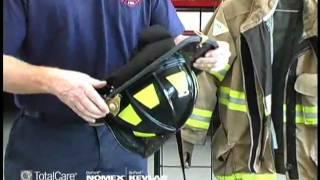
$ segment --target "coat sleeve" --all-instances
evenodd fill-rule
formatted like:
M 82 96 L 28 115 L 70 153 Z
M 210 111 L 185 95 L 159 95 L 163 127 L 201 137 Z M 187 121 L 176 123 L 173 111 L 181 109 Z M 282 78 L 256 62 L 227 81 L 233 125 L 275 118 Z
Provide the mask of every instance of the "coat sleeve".
M 204 72 L 200 73 L 197 77 L 199 85 L 199 93 L 192 114 L 189 118 L 186 123 L 182 129 L 182 139 L 188 143 L 197 144 L 204 144 L 206 139 L 210 124 L 212 119 L 219 119 L 217 118 L 212 118 L 216 115 L 212 114 L 215 110 L 217 102 L 217 93 L 219 85 L 224 79 L 228 72 L 236 56 L 235 44 L 231 34 L 226 20 L 223 12 L 223 8 L 220 6 L 215 12 L 204 30 L 204 34 L 211 38 L 215 40 L 224 41 L 228 42 L 230 46 L 231 56 L 228 63 L 225 68 L 217 72 Z
M 209 21 L 206 26 L 203 32 L 205 34 L 210 38 L 219 41 L 223 41 L 228 42 L 231 55 L 229 59 L 229 61 L 225 68 L 219 71 L 215 72 L 211 71 L 212 72 L 208 72 L 213 75 L 218 81 L 219 82 L 223 81 L 227 73 L 230 69 L 233 63 L 236 58 L 237 54 L 235 40 L 235 36 L 237 35 L 233 35 L 232 31 L 235 31 L 235 28 L 239 28 L 236 25 L 233 29 L 232 27 L 229 23 L 225 16 L 223 8 L 223 3 L 221 3 L 221 4 Z
M 212 75 L 206 72 L 202 72 L 197 76 L 199 87 L 199 91 L 195 106 L 191 115 L 182 129 L 182 138 L 183 140 L 192 144 L 204 144 L 205 142 L 210 123 L 217 100 L 216 99 L 217 86 Z

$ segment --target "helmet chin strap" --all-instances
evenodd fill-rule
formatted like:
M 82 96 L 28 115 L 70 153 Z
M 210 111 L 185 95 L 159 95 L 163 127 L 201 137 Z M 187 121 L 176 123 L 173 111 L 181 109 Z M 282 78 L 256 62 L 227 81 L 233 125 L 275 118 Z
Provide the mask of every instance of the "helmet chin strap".
M 185 169 L 184 159 L 183 150 L 182 141 L 181 134 L 181 130 L 178 130 L 176 133 L 176 138 L 178 149 L 180 162 L 183 176 L 183 179 L 186 180 Z

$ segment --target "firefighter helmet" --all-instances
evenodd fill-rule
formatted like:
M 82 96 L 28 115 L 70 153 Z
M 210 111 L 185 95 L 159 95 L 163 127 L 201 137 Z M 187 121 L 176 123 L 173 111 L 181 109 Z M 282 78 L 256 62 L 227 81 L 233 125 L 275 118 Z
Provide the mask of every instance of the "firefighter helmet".
M 154 41 L 148 41 L 142 37 L 142 41 L 146 42 L 128 64 L 107 78 L 108 88 L 104 88 L 104 92 L 100 91 L 104 96 L 110 108 L 111 113 L 105 119 L 106 124 L 112 131 L 119 143 L 127 149 L 138 153 L 144 157 L 148 156 L 158 149 L 171 135 L 176 133 L 185 123 L 191 114 L 198 92 L 198 85 L 196 76 L 190 65 L 199 51 L 199 46 L 202 38 L 198 36 L 191 37 L 183 41 L 179 45 L 175 46 L 173 39 L 170 35 L 163 36 L 164 29 L 157 27 L 153 27 L 145 33 L 147 37 L 152 37 Z M 155 38 L 149 34 L 162 32 L 160 39 Z

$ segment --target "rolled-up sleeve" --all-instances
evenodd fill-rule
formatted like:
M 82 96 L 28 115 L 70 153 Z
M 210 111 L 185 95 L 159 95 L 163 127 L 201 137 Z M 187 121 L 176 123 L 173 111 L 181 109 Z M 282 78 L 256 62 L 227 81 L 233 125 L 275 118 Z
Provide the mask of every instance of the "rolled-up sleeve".
M 26 17 L 25 8 L 26 6 L 24 1 L 22 0 L 4 0 L 3 5 L 4 14 L 3 21 L 4 19 L 3 30 L 3 48 L 4 52 L 3 53 L 8 55 L 19 56 L 22 46 L 24 40 L 26 36 Z
M 173 37 L 175 37 L 183 33 L 184 29 L 184 27 L 177 15 L 176 10 L 173 5 L 171 1 L 172 0 L 152 0 L 153 4 L 152 14 L 151 19 L 151 25 L 159 24 L 166 28 L 170 32 Z

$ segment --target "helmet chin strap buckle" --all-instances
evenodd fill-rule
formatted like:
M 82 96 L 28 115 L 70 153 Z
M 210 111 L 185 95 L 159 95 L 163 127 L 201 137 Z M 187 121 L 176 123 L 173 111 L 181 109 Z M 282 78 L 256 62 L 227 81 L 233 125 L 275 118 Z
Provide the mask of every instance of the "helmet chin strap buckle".
M 115 116 L 119 113 L 120 109 L 121 96 L 122 95 L 118 94 L 116 95 L 112 98 L 104 97 L 105 99 L 105 101 L 109 109 L 111 115 Z M 96 126 L 94 127 L 101 126 L 105 125 L 106 119 L 104 118 L 99 118 L 101 119 L 97 119 L 95 123 L 89 123 L 90 126 Z
M 119 113 L 120 109 L 121 94 L 117 94 L 111 97 L 107 97 L 111 94 L 114 93 L 115 88 L 114 87 L 114 86 L 107 84 L 107 86 L 102 89 L 98 89 L 102 95 L 103 98 L 107 105 L 109 109 L 110 115 L 111 113 L 114 117 L 115 116 Z M 90 126 L 101 126 L 105 125 L 106 119 L 107 118 L 99 118 L 101 119 L 96 119 L 96 122 L 94 123 L 89 123 Z
M 109 99 L 106 99 L 106 102 L 109 108 L 110 113 L 114 115 L 115 116 L 119 113 L 120 109 L 121 96 L 122 95 L 118 94 L 114 97 Z
M 121 94 L 117 94 L 111 97 L 109 97 L 115 90 L 114 86 L 110 85 L 107 85 L 104 90 L 103 97 L 105 101 L 108 106 L 110 113 L 114 115 L 115 116 L 119 113 L 120 109 Z

